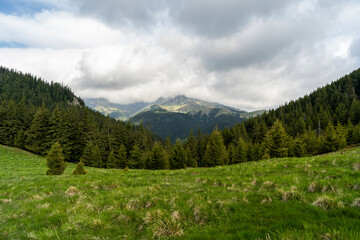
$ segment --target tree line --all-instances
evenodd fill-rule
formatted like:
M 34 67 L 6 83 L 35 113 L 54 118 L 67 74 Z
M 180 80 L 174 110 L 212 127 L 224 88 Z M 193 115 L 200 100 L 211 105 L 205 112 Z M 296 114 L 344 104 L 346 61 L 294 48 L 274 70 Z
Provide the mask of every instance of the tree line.
M 60 143 L 66 162 L 81 162 L 88 166 L 107 168 L 168 169 L 176 169 L 188 167 L 210 167 L 277 157 L 299 157 L 335 151 L 348 145 L 360 143 L 360 70 L 355 71 L 337 81 L 318 89 L 311 94 L 238 124 L 233 128 L 220 131 L 216 129 L 210 134 L 203 134 L 200 128 L 195 135 L 192 131 L 184 141 L 179 139 L 173 145 L 168 137 L 165 141 L 157 137 L 146 127 L 118 121 L 95 112 L 85 106 L 81 99 L 76 98 L 69 89 L 58 84 L 44 82 L 40 79 L 8 69 L 0 68 L 0 98 L 2 102 L 0 109 L 0 143 L 21 148 L 45 156 L 55 142 Z M 14 96 L 14 86 L 23 86 Z

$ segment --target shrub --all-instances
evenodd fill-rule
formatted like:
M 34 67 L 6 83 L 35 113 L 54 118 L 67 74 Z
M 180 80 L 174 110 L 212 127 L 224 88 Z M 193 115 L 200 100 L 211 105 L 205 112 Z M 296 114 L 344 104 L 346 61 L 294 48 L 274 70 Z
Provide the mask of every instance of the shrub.
M 88 173 L 84 168 L 84 164 L 81 160 L 77 165 L 75 169 L 72 174 L 75 175 L 84 175 Z
M 66 167 L 66 163 L 65 163 L 63 154 L 63 150 L 58 142 L 57 142 L 52 145 L 52 146 L 46 157 L 48 169 L 46 173 L 48 175 L 62 175 Z

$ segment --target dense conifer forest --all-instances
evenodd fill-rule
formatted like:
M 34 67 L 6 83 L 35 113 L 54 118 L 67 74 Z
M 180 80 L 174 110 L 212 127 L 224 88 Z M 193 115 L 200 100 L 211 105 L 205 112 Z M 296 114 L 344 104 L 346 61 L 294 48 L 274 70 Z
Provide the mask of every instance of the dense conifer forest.
M 215 129 L 210 135 L 202 133 L 201 129 L 190 133 L 186 139 L 177 141 L 173 146 L 169 138 L 163 141 L 157 137 L 147 128 L 142 125 L 135 126 L 128 122 L 126 123 L 102 115 L 86 107 L 81 99 L 74 96 L 70 89 L 57 83 L 47 83 L 35 77 L 1 67 L 0 72 L 0 143 L 24 149 L 40 155 L 46 155 L 54 143 L 60 143 L 66 161 L 78 163 L 80 160 L 87 166 L 115 168 L 175 169 L 189 167 L 209 167 L 279 157 L 299 157 L 329 152 L 360 142 L 360 70 L 355 71 L 339 80 L 319 89 L 304 97 L 241 123 L 232 128 L 221 131 Z

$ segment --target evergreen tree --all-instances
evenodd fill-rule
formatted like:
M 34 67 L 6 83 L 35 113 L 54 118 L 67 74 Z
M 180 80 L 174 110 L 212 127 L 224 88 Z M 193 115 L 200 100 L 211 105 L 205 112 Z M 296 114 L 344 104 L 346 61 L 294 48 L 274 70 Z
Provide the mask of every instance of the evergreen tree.
M 355 97 L 351 105 L 350 111 L 349 115 L 350 113 L 350 119 L 353 124 L 356 125 L 359 123 L 360 123 L 360 101 L 358 101 Z
M 355 126 L 353 131 L 352 134 L 352 140 L 354 144 L 360 143 L 360 124 L 359 124 Z
M 141 169 L 144 168 L 144 163 L 142 158 L 142 154 L 140 149 L 138 145 L 135 145 L 133 149 L 130 153 L 129 166 L 129 168 Z
M 286 157 L 288 154 L 288 147 L 286 142 L 287 138 L 288 138 L 284 128 L 283 127 L 281 122 L 277 119 L 270 130 L 267 134 L 265 141 L 266 145 L 269 150 L 268 154 L 269 154 L 271 158 L 278 157 Z
M 207 167 L 211 167 L 220 165 L 224 165 L 225 161 L 226 161 L 227 155 L 226 149 L 223 143 L 223 140 L 221 135 L 217 129 L 215 129 L 212 133 L 209 140 L 208 144 L 207 144 L 204 158 L 205 166 Z
M 165 169 L 169 164 L 165 161 L 167 161 L 165 154 L 165 152 L 162 146 L 159 142 L 156 142 L 153 147 L 150 155 L 148 161 L 147 165 L 147 169 L 157 170 L 161 169 Z
M 186 153 L 179 139 L 177 139 L 175 144 L 173 148 L 169 159 L 170 165 L 170 169 L 177 169 L 186 168 L 186 166 L 187 158 Z
M 232 164 L 236 163 L 236 159 L 235 158 L 236 154 L 236 150 L 233 144 L 231 143 L 229 146 L 227 152 L 228 150 L 228 164 Z
M 44 155 L 49 148 L 47 141 L 46 143 L 48 129 L 49 125 L 49 113 L 47 109 L 43 106 L 42 107 L 38 109 L 31 124 L 30 128 L 27 132 L 26 143 L 25 147 L 30 151 L 37 154 Z
M 119 164 L 117 160 L 113 150 L 112 150 L 109 155 L 106 163 L 107 168 L 116 168 L 120 165 Z
M 82 158 L 82 162 L 83 162 L 85 166 L 95 166 L 95 161 L 93 153 L 94 145 L 92 141 L 89 141 L 86 146 L 84 150 L 83 151 Z
M 326 128 L 326 129 L 323 135 L 320 139 L 320 149 L 321 153 L 325 153 L 335 151 L 339 149 L 339 139 L 336 131 L 331 122 L 330 122 Z
M 235 163 L 243 162 L 247 161 L 247 145 L 245 141 L 241 138 L 240 138 L 237 144 L 236 150 L 235 153 Z
M 186 147 L 187 157 L 188 160 L 186 165 L 189 167 L 197 167 L 198 157 L 197 141 L 192 131 L 191 130 L 190 135 L 186 143 Z
M 89 172 L 84 169 L 84 164 L 81 160 L 76 166 L 76 167 L 72 174 L 75 175 L 84 175 L 88 173 Z
M 65 164 L 64 157 L 62 151 L 61 145 L 57 142 L 52 145 L 52 146 L 46 157 L 48 170 L 47 170 L 46 174 L 49 175 L 62 175 L 66 167 L 66 162 Z
M 300 138 L 296 138 L 298 139 L 295 139 L 294 144 L 294 155 L 297 157 L 303 157 L 305 154 L 305 145 L 301 139 Z
M 119 163 L 118 167 L 122 169 L 126 168 L 127 166 L 127 153 L 126 148 L 124 144 L 121 144 L 119 150 L 118 154 L 119 158 Z
M 101 157 L 101 153 L 99 148 L 96 144 L 95 146 L 92 150 L 92 155 L 94 166 L 100 168 L 104 167 L 104 165 L 103 161 Z

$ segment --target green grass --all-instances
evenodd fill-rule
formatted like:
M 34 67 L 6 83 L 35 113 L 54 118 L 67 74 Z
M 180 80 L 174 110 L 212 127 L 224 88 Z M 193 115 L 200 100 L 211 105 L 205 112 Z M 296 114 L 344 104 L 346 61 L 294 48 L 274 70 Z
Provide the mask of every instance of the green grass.
M 0 145 L 0 239 L 141 239 L 164 238 L 193 239 L 360 239 L 360 147 L 341 152 L 316 157 L 275 159 L 207 169 L 189 169 L 173 171 L 121 170 L 111 170 L 88 168 L 88 175 L 82 176 L 70 175 L 76 164 L 68 164 L 65 174 L 61 176 L 45 176 L 46 167 L 45 159 L 20 150 Z

